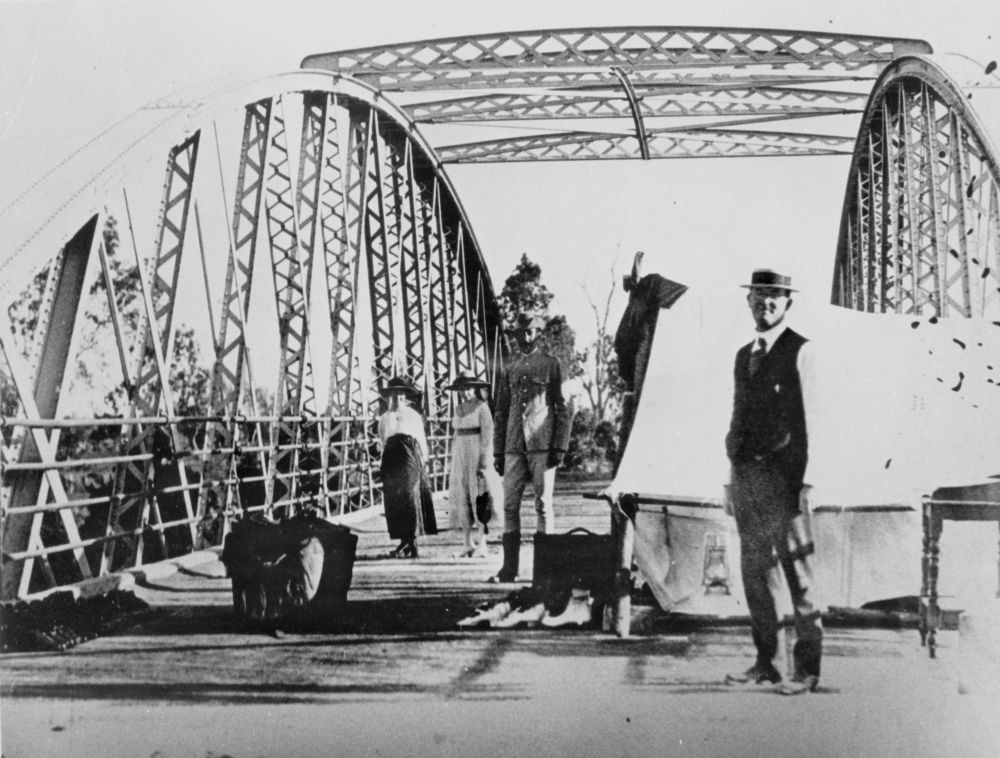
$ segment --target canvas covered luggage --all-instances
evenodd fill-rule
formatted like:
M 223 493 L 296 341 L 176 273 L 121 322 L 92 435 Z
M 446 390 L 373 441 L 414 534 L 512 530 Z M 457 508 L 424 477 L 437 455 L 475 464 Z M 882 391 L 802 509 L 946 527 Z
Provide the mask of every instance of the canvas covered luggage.
M 347 528 L 310 516 L 297 516 L 278 523 L 255 517 L 246 518 L 234 524 L 231 532 L 226 536 L 222 558 L 232 582 L 234 616 L 239 621 L 253 627 L 270 628 L 277 626 L 325 626 L 334 622 L 343 611 L 352 576 L 358 537 Z

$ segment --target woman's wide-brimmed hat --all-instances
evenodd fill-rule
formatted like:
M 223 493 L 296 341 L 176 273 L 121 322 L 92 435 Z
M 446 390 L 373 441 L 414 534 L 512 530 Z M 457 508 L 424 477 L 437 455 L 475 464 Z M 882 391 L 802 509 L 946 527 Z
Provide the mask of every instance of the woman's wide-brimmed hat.
M 770 269 L 757 269 L 752 272 L 750 283 L 739 286 L 749 289 L 763 287 L 776 288 L 783 289 L 789 292 L 795 292 L 791 285 L 791 277 L 776 272 Z
M 404 377 L 394 376 L 386 382 L 385 386 L 380 389 L 380 393 L 384 396 L 396 393 L 402 393 L 412 395 L 419 395 L 419 391 L 411 380 Z
M 455 391 L 469 389 L 489 388 L 489 382 L 479 379 L 469 375 L 463 374 L 457 377 L 453 382 L 445 387 L 445 389 Z

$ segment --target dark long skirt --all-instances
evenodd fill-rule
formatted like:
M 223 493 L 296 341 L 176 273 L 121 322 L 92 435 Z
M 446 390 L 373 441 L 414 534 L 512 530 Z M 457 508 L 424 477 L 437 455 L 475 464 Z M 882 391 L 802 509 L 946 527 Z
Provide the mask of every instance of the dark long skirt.
M 385 513 L 390 539 L 410 540 L 417 536 L 437 534 L 437 526 L 429 482 L 423 463 L 419 445 L 412 436 L 397 433 L 387 440 L 381 459 L 381 473 Z

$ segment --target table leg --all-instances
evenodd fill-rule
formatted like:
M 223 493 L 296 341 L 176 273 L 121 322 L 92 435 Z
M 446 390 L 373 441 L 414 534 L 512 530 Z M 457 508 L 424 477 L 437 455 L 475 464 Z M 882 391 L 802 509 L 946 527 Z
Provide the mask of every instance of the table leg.
M 927 634 L 928 575 L 929 567 L 929 555 L 930 543 L 929 512 L 931 505 L 924 503 L 922 509 L 922 543 L 921 566 L 921 584 L 919 600 L 919 630 L 921 646 L 926 646 Z
M 615 569 L 613 585 L 614 619 L 613 630 L 618 637 L 627 638 L 630 634 L 631 610 L 631 570 L 634 548 L 634 523 L 626 514 L 612 511 L 612 529 L 615 545 Z
M 939 624 L 940 616 L 940 611 L 938 607 L 938 581 L 940 550 L 939 544 L 943 523 L 940 517 L 936 515 L 932 509 L 929 514 L 929 528 L 930 534 L 928 564 L 927 645 L 931 659 L 936 657 L 936 630 Z

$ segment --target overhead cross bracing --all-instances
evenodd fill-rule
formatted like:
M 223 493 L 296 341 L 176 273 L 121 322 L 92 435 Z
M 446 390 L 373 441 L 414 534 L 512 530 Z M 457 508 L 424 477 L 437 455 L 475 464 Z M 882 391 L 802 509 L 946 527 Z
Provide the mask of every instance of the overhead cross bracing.
M 931 53 L 931 46 L 921 40 L 809 32 L 727 28 L 649 27 L 546 30 L 438 39 L 312 55 L 303 60 L 302 67 L 330 70 L 366 81 L 399 103 L 415 122 L 429 127 L 475 125 L 477 138 L 491 125 L 493 132 L 485 139 L 449 141 L 449 135 L 425 128 L 443 164 L 522 161 L 850 154 L 857 122 L 873 80 L 887 63 L 903 53 Z M 835 125 L 836 133 L 818 131 L 834 117 L 848 117 Z M 445 96 L 453 90 L 464 90 L 463 96 Z

